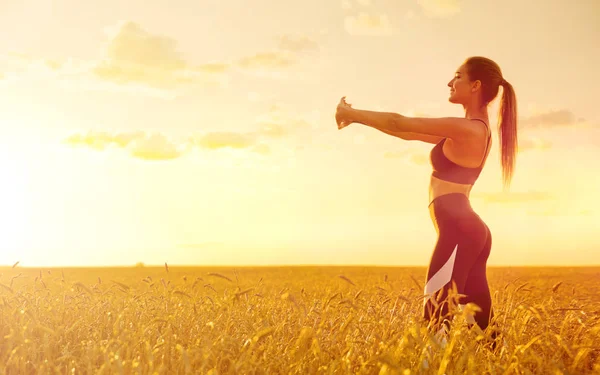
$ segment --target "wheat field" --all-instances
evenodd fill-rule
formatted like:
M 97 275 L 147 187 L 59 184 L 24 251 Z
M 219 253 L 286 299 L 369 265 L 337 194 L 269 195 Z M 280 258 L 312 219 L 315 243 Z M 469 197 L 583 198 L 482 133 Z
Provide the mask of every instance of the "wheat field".
M 490 349 L 486 336 L 459 323 L 461 316 L 457 315 L 446 345 L 441 347 L 420 319 L 425 268 L 377 267 L 244 267 L 183 268 L 166 265 L 162 267 L 33 269 L 17 267 L 0 269 L 0 374 L 7 374 L 430 374 L 583 374 L 600 373 L 600 268 L 489 268 L 488 275 L 497 322 L 502 334 L 495 349 Z

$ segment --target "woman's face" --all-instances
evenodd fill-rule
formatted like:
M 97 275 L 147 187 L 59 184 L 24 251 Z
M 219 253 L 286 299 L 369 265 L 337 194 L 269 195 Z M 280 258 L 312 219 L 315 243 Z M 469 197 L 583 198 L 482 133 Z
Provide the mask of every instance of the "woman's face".
M 449 101 L 452 103 L 461 104 L 465 104 L 469 102 L 473 94 L 473 82 L 471 82 L 467 73 L 467 68 L 463 63 L 458 69 L 453 79 L 448 83 L 448 87 L 450 87 L 450 92 Z

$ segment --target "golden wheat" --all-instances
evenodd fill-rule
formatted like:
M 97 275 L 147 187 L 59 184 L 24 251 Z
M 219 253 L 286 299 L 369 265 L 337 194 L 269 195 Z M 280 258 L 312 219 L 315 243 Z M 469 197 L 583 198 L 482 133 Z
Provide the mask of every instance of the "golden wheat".
M 421 320 L 423 269 L 382 267 L 194 268 L 183 268 L 165 264 L 165 267 L 139 267 L 111 269 L 64 269 L 56 279 L 49 270 L 6 267 L 1 274 L 11 285 L 0 284 L 0 374 L 102 373 L 147 374 L 289 374 L 588 374 L 600 372 L 600 268 L 490 268 L 488 272 L 497 324 L 501 333 L 495 349 L 491 349 L 489 333 L 467 328 L 464 315 L 457 315 L 446 346 L 440 346 Z M 204 285 L 202 275 L 214 277 L 214 282 Z M 469 306 L 464 312 L 475 311 L 477 306 Z M 43 270 L 48 276 L 42 281 Z

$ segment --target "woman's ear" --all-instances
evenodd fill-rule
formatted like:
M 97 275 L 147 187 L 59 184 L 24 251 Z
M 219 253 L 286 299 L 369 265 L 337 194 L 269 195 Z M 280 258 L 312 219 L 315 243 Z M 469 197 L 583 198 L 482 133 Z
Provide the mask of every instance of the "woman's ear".
M 481 82 L 480 80 L 476 80 L 476 81 L 472 83 L 472 92 L 474 92 L 478 91 L 481 87 Z

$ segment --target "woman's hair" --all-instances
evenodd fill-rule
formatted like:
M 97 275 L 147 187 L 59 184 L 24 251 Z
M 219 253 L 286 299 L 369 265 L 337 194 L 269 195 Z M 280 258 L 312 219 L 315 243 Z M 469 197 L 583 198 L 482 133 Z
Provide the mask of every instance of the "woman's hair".
M 465 63 L 469 76 L 472 81 L 479 80 L 481 83 L 483 105 L 486 106 L 498 95 L 499 86 L 503 86 L 503 92 L 500 103 L 498 132 L 501 150 L 501 160 L 503 183 L 505 189 L 509 187 L 513 177 L 516 161 L 516 155 L 518 151 L 517 126 L 517 105 L 515 91 L 511 84 L 504 79 L 500 68 L 495 62 L 487 58 L 478 56 L 474 56 L 467 59 Z

